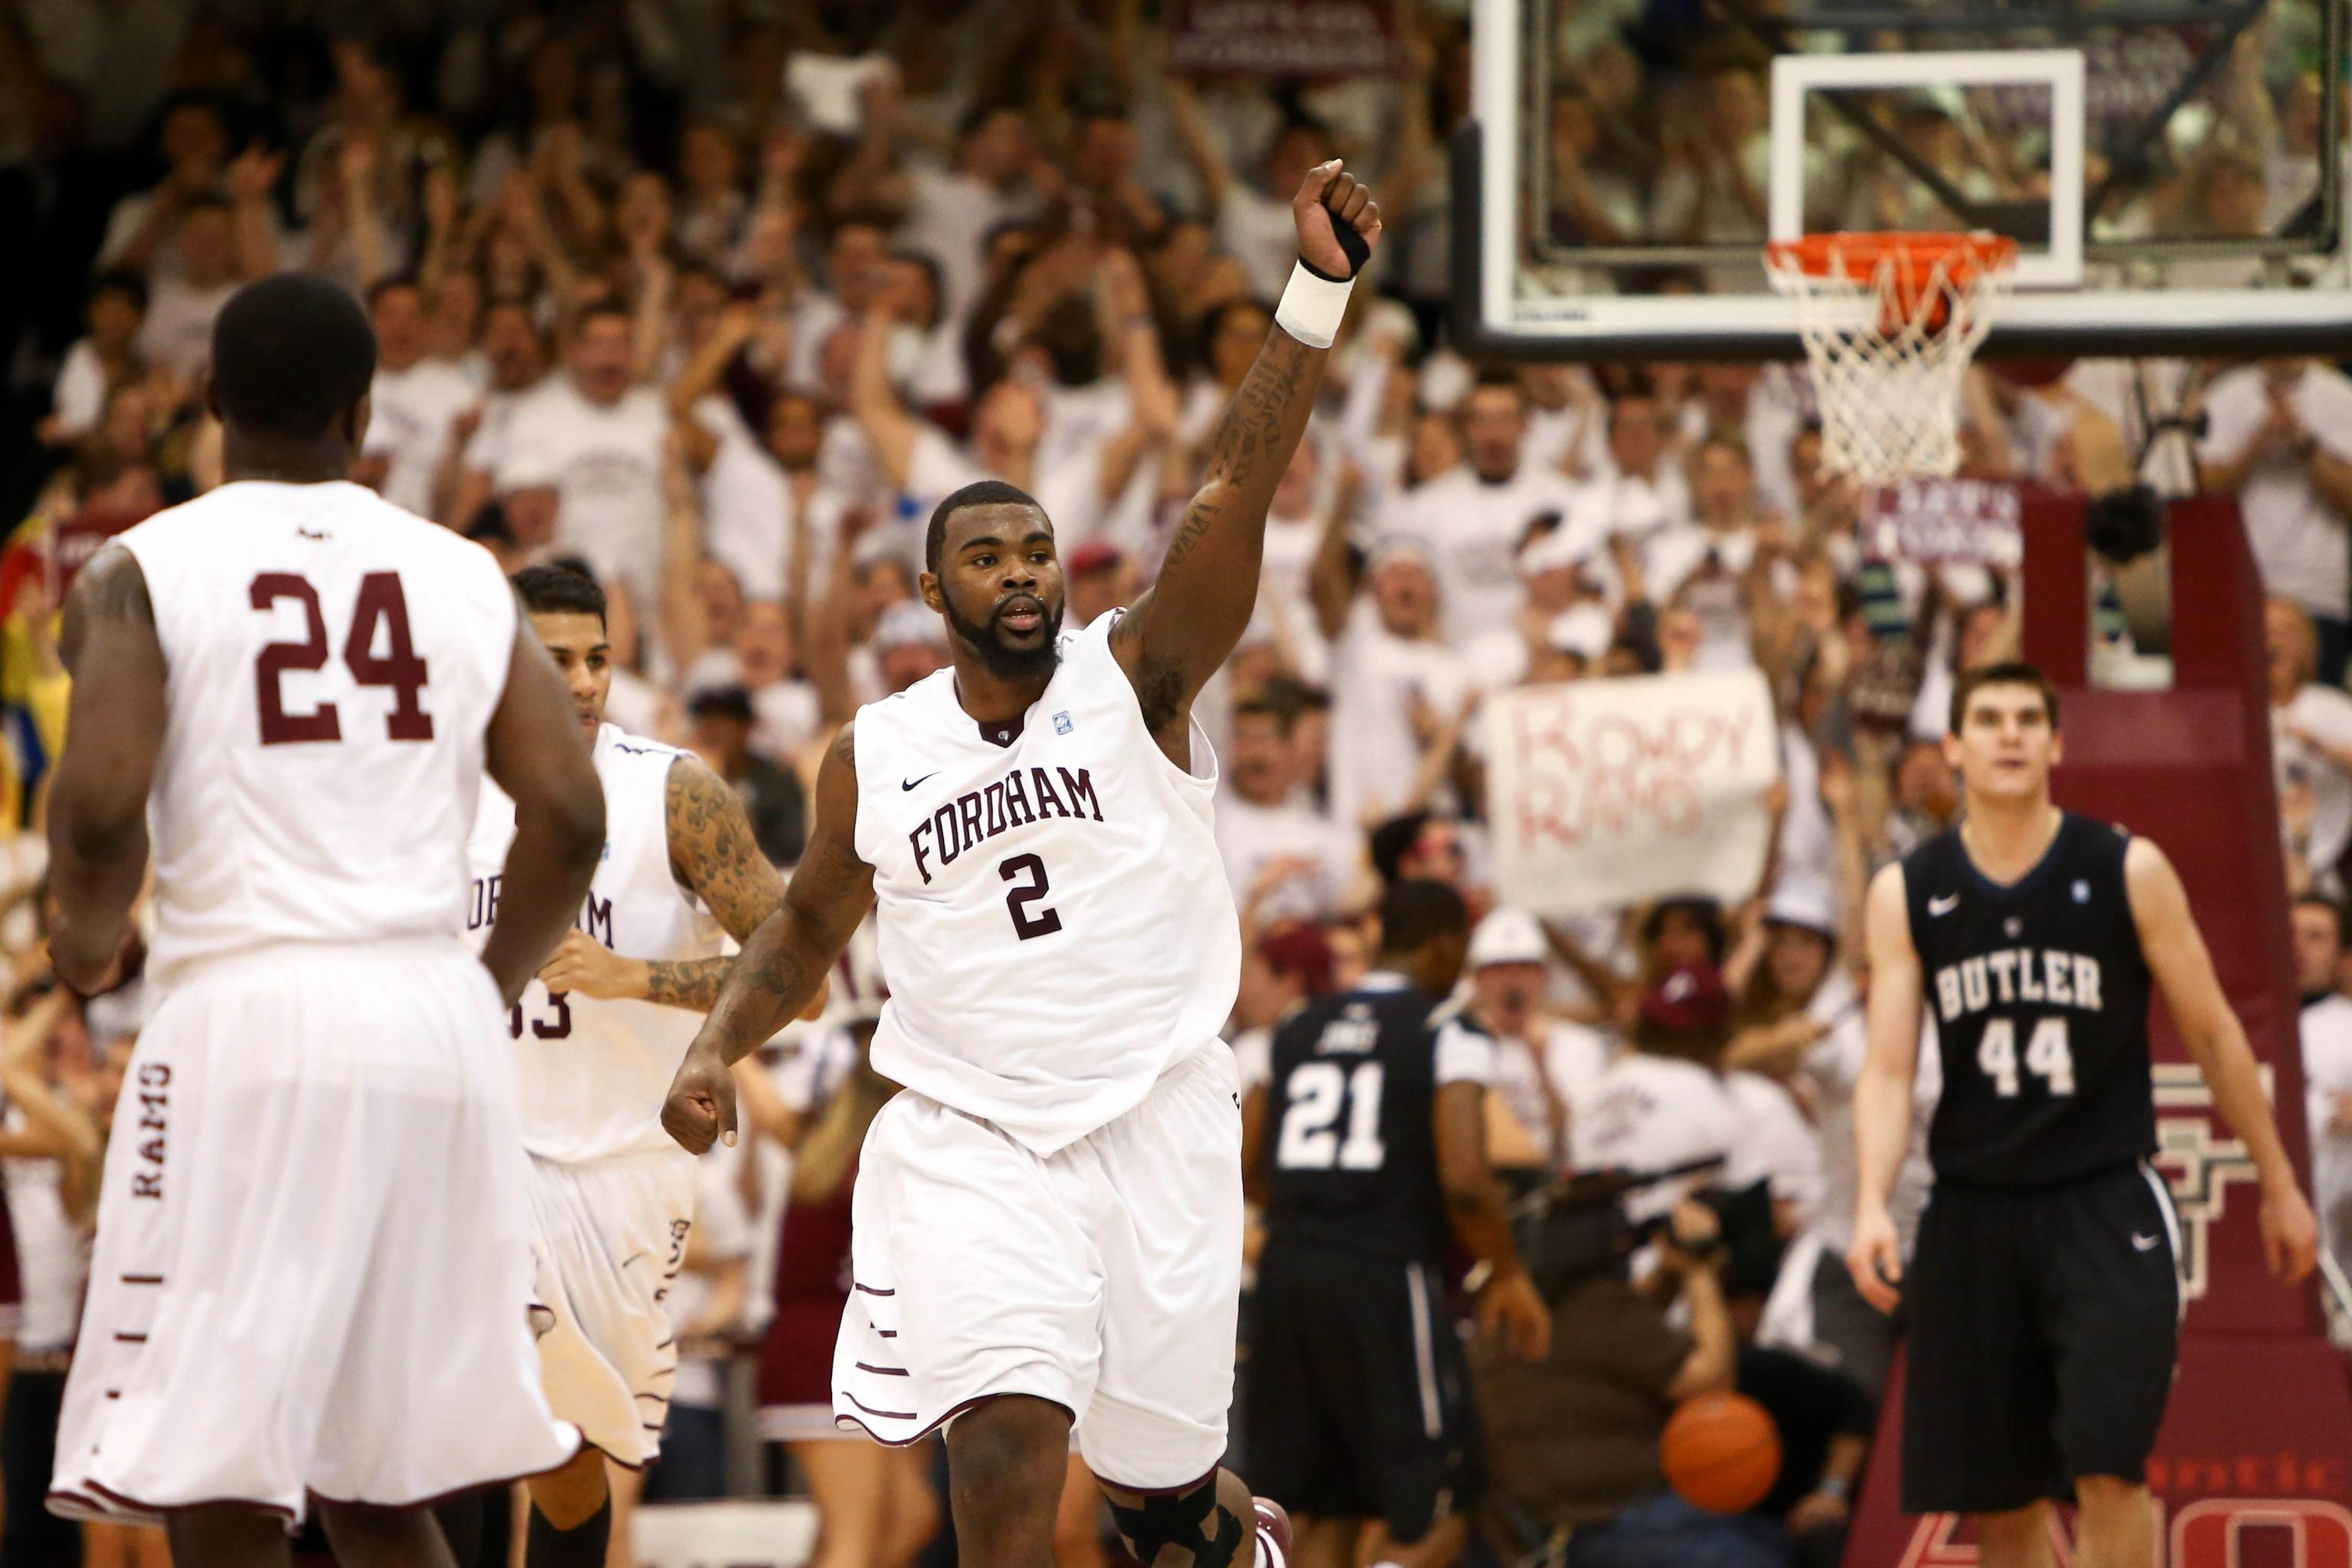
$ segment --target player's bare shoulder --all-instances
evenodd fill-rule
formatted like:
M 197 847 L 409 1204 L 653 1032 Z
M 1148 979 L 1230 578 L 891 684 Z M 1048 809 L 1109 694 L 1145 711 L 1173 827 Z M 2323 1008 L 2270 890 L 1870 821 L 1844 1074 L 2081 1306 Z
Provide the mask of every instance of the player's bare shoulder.
M 1864 901 L 1864 931 L 1869 961 L 1874 972 L 1889 965 L 1918 965 L 1918 952 L 1912 939 L 1906 876 L 1904 861 L 1897 859 L 1882 868 L 1871 879 Z
M 110 542 L 95 553 L 78 576 L 66 602 L 59 651 L 70 668 L 96 623 L 110 622 L 150 628 L 154 626 L 154 612 L 145 576 L 136 556 L 119 542 Z

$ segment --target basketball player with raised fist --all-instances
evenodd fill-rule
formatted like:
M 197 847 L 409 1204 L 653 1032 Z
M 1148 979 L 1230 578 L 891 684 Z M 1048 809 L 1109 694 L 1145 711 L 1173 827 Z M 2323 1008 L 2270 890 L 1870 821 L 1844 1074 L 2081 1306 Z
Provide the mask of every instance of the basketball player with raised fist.
M 870 1128 L 855 1196 L 852 1294 L 838 1340 L 833 1384 L 836 1416 L 902 1445 L 945 1425 L 958 1552 L 974 1568 L 1029 1568 L 1048 1561 L 1072 1429 L 1132 1553 L 1158 1568 L 1279 1568 L 1288 1526 L 1220 1465 L 1233 1382 L 1242 1228 L 1239 1090 L 1231 1054 L 1216 1038 L 1239 986 L 1239 928 L 1212 828 L 1216 759 L 1191 714 L 1194 698 L 1235 647 L 1254 611 L 1269 501 L 1303 433 L 1351 287 L 1381 228 L 1371 194 L 1332 161 L 1311 170 L 1292 203 L 1300 256 L 1266 342 L 1211 439 L 1205 476 L 1148 593 L 1063 637 L 1064 577 L 1051 520 L 1027 493 L 990 480 L 949 495 L 930 518 L 921 596 L 948 623 L 953 666 L 860 711 L 823 759 L 811 841 L 780 909 L 751 938 L 673 1084 L 665 1121 L 691 1151 L 736 1134 L 731 1065 L 803 1007 L 871 904 L 892 989 L 870 1049 L 875 1069 L 906 1087 Z
M 2160 990 L 2185 1045 L 2261 1176 L 2261 1234 L 2273 1274 L 2298 1282 L 2314 1268 L 2316 1229 L 2280 1140 L 2245 1034 L 2221 988 L 2177 872 L 2156 844 L 2054 806 L 2049 776 L 2061 753 L 2056 692 L 2039 669 L 2011 662 L 1966 673 L 1956 686 L 1945 748 L 1966 789 L 1964 820 L 1879 874 L 1868 891 L 1869 1051 L 1853 1101 L 1861 1187 L 1849 1268 L 1861 1292 L 1884 1311 L 1907 1300 L 1909 1337 L 1903 1464 L 1905 1510 L 1974 1514 L 1987 1568 L 2049 1568 L 2051 1499 L 2078 1503 L 2076 1563 L 2083 1568 L 2143 1568 L 2155 1560 L 2154 1518 L 2144 1476 L 2173 1380 L 2179 1316 L 2179 1231 L 2168 1188 L 2147 1162 L 2157 1146 L 2147 1031 L 2150 993 Z M 1906 1279 L 1888 1197 L 1905 1156 L 1923 1008 L 1934 1009 L 1945 1085 L 1928 1133 L 1935 1184 Z

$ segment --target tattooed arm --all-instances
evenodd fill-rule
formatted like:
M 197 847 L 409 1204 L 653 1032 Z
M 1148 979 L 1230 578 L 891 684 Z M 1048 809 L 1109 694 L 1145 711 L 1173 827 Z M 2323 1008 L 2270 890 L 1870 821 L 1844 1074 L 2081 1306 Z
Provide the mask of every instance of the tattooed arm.
M 119 544 L 109 544 L 80 573 L 68 599 L 60 652 L 73 678 L 65 750 L 56 770 L 49 803 L 50 880 L 57 905 L 51 937 L 52 959 L 61 978 L 85 994 L 104 988 L 129 931 L 129 915 L 143 879 L 149 850 L 145 810 L 165 721 L 165 668 L 146 583 L 137 559 Z
M 730 1068 L 809 1005 L 873 900 L 873 868 L 857 858 L 854 843 L 858 795 L 852 726 L 844 725 L 820 764 L 814 825 L 806 850 L 779 904 L 746 941 L 672 1084 L 663 1112 L 663 1125 L 682 1146 L 699 1155 L 722 1136 L 731 1145 L 736 1134 L 735 1088 Z
M 667 837 L 672 872 L 677 882 L 698 895 L 730 936 L 744 942 L 781 902 L 782 881 L 759 847 L 741 804 L 730 787 L 700 762 L 684 756 L 672 763 L 667 777 Z M 704 959 L 654 961 L 618 955 L 576 928 L 566 936 L 539 974 L 550 990 L 603 998 L 636 999 L 700 1012 L 711 1008 L 735 957 L 729 955 Z
M 1255 606 L 1268 504 L 1308 421 L 1327 351 L 1309 347 L 1277 325 L 1225 412 L 1209 445 L 1205 477 L 1164 557 L 1158 580 L 1113 632 L 1113 649 L 1135 685 L 1147 723 L 1168 753 L 1181 762 L 1190 753 L 1186 729 L 1192 700 L 1237 645 Z M 1377 241 L 1381 219 L 1370 192 L 1334 163 L 1311 170 L 1292 204 L 1302 259 L 1329 277 L 1348 278 L 1353 267 L 1334 235 L 1334 224 L 1349 223 L 1368 241 Z

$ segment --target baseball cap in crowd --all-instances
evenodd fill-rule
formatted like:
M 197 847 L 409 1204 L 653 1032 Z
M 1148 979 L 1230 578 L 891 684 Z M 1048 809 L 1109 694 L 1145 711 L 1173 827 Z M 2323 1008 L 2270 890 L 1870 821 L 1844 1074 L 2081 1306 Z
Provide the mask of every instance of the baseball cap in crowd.
M 495 491 L 500 496 L 522 489 L 556 486 L 558 475 L 554 465 L 537 454 L 524 452 L 509 455 L 498 467 L 495 476 Z
M 1609 611 L 1601 604 L 1587 603 L 1575 605 L 1553 617 L 1546 627 L 1546 638 L 1550 647 L 1559 652 L 1579 655 L 1590 662 L 1599 660 L 1608 650 L 1614 637 L 1614 623 Z
M 1106 541 L 1096 540 L 1080 544 L 1066 558 L 1068 574 L 1075 576 L 1117 569 L 1124 559 L 1117 546 Z
M 1674 969 L 1639 1000 L 1639 1018 L 1661 1031 L 1676 1036 L 1692 1035 L 1720 1028 L 1729 1020 L 1730 998 L 1718 969 L 1710 964 L 1687 964 Z
M 1474 970 L 1498 964 L 1544 963 L 1549 950 L 1536 919 L 1523 910 L 1506 907 L 1494 910 L 1481 921 L 1474 931 L 1467 952 L 1467 965 Z
M 1834 939 L 1839 933 L 1836 897 L 1832 888 L 1817 877 L 1800 877 L 1784 879 L 1774 890 L 1767 905 L 1765 919 L 1769 922 L 1803 928 Z
M 1392 562 L 1408 559 L 1426 568 L 1433 569 L 1434 563 L 1433 553 L 1427 542 L 1415 534 L 1398 532 L 1381 535 L 1372 545 L 1366 563 L 1366 573 L 1374 573 Z
M 1517 553 L 1517 568 L 1521 577 L 1533 577 L 1553 570 L 1572 570 L 1580 564 L 1586 552 L 1577 531 L 1563 523 L 1529 541 Z
M 941 648 L 945 646 L 943 626 L 939 616 L 919 602 L 906 599 L 888 607 L 880 617 L 873 640 L 877 654 L 897 647 L 925 645 Z
M 748 724 L 755 721 L 755 710 L 750 692 L 740 684 L 705 687 L 693 694 L 688 702 L 688 714 L 697 719 L 710 717 L 737 719 Z
M 1260 939 L 1257 950 L 1265 963 L 1277 975 L 1299 980 L 1309 998 L 1328 994 L 1333 987 L 1333 956 L 1329 943 L 1320 928 L 1309 922 L 1298 921 L 1281 926 Z

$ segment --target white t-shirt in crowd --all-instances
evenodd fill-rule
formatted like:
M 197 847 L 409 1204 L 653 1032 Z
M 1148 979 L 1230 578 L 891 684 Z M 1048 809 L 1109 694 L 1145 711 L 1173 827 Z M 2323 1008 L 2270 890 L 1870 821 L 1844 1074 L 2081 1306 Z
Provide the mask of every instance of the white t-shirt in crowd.
M 1276 198 L 1240 180 L 1230 181 L 1215 225 L 1218 248 L 1234 258 L 1246 275 L 1253 296 L 1263 300 L 1276 300 L 1286 287 L 1297 254 L 1296 222 L 1287 198 Z
M 642 605 L 652 605 L 656 589 L 666 505 L 662 478 L 669 416 L 662 395 L 649 387 L 634 387 L 611 405 L 597 405 L 581 395 L 567 377 L 556 377 L 530 395 L 517 406 L 505 432 L 501 477 L 525 471 L 552 477 L 561 498 L 557 536 L 567 548 L 578 551 L 601 575 L 625 580 Z
M 363 447 L 364 453 L 390 459 L 382 491 L 387 500 L 420 516 L 434 518 L 434 479 L 450 445 L 453 422 L 478 401 L 477 395 L 457 366 L 428 357 L 404 370 L 378 369 L 371 387 L 371 415 Z
M 1668 457 L 1660 458 L 1654 478 L 1621 473 L 1606 458 L 1605 448 L 1594 477 L 1580 487 L 1585 504 L 1601 519 L 1607 533 L 1643 537 L 1671 525 L 1691 523 L 1693 506 L 1686 478 L 1678 465 Z
M 53 387 L 52 414 L 61 438 L 76 439 L 93 429 L 102 415 L 109 387 L 106 371 L 91 340 L 84 338 L 74 342 L 67 352 Z
M 730 404 L 713 395 L 696 405 L 695 417 L 719 438 L 716 453 L 700 481 L 707 552 L 730 571 L 747 598 L 781 599 L 785 595 L 793 547 L 795 520 L 795 494 L 785 471 L 751 433 Z M 820 480 L 808 494 L 811 591 L 821 591 L 846 501 Z
M 1580 1171 L 1622 1170 L 1650 1173 L 1706 1158 L 1725 1161 L 1720 1171 L 1701 1173 L 1686 1181 L 1662 1183 L 1628 1192 L 1623 1204 L 1629 1216 L 1638 1222 L 1668 1212 L 1683 1194 L 1697 1185 L 1746 1186 L 1765 1173 L 1759 1163 L 1744 1158 L 1746 1135 L 1741 1108 L 1720 1076 L 1693 1062 L 1626 1049 L 1619 1054 L 1598 1077 L 1580 1087 L 1569 1102 L 1569 1138 L 1572 1166 Z
M 1592 514 L 1577 507 L 1572 488 L 1563 476 L 1541 465 L 1522 462 L 1513 478 L 1499 484 L 1485 481 L 1466 466 L 1447 472 L 1396 499 L 1383 521 L 1381 531 L 1409 534 L 1426 543 L 1436 569 L 1443 630 L 1447 641 L 1460 647 L 1479 633 L 1512 623 L 1526 596 L 1517 557 L 1529 523 L 1547 511 L 1559 516 L 1563 527 L 1580 526 Z M 1586 543 L 1596 553 L 1604 542 L 1595 529 Z
M 1807 1005 L 1807 1016 L 1827 1026 L 1827 1032 L 1801 1061 L 1798 1070 L 1813 1108 L 1822 1162 L 1820 1184 L 1807 1227 L 1840 1256 L 1850 1244 L 1860 1187 L 1853 1115 L 1853 1096 L 1867 1055 L 1866 1020 L 1861 997 L 1848 973 L 1834 968 Z M 1920 1049 L 1914 1083 L 1914 1113 L 1906 1156 L 1888 1205 L 1907 1254 L 1933 1179 L 1927 1149 L 1927 1130 L 1941 1089 L 1941 1068 L 1932 1017 L 1923 1017 Z
M 2250 472 L 2238 498 L 2248 537 L 2267 592 L 2293 600 L 2315 615 L 2340 620 L 2352 614 L 2352 543 L 2347 543 L 2347 519 L 2323 500 L 2310 479 L 2306 459 L 2289 454 L 2273 457 Z M 2204 397 L 2210 426 L 2198 455 L 2207 464 L 2232 461 L 2244 451 L 2271 416 L 2263 365 L 2242 366 L 2214 380 Z M 2305 433 L 2338 460 L 2352 460 L 2352 381 L 2332 368 L 2314 363 L 2304 370 L 2287 397 Z
M 2302 1058 L 2306 1084 L 2306 1120 L 2312 1153 L 2315 1196 L 2323 1243 L 2339 1263 L 2352 1263 L 2352 1132 L 2334 1127 L 2336 1098 L 2352 1093 L 2352 998 L 2333 994 L 2302 1011 L 2300 1022 Z
M 1359 839 L 1311 808 L 1296 801 L 1271 807 L 1253 803 L 1227 787 L 1220 792 L 1213 827 L 1217 844 L 1237 907 L 1248 899 L 1264 868 L 1279 859 L 1313 859 L 1318 869 L 1285 879 L 1261 907 L 1260 920 L 1269 922 L 1288 919 L 1322 919 L 1336 910 L 1353 879 L 1360 860 Z
M 464 468 L 495 478 L 500 470 L 507 447 L 507 437 L 516 411 L 534 394 L 551 384 L 544 379 L 518 392 L 487 388 L 478 395 L 482 416 L 460 458 Z
M 999 224 L 1035 210 L 1035 197 L 1026 190 L 1006 193 L 967 173 L 940 171 L 916 166 L 908 171 L 911 199 L 907 222 L 900 234 L 902 244 L 934 259 L 941 273 L 941 320 L 961 322 L 982 290 L 984 279 L 982 247 L 987 234 Z
M 2352 694 L 2313 682 L 2303 686 L 2288 703 L 2273 710 L 2272 727 L 2275 775 L 2281 787 L 2296 779 L 2308 784 L 2312 792 L 2313 807 L 2306 850 L 2312 873 L 2333 882 L 2333 869 L 2352 839 L 2352 775 L 2324 752 L 2289 732 L 2300 729 L 2340 750 L 2352 751 Z
M 135 341 L 141 355 L 151 367 L 190 379 L 208 365 L 214 321 L 239 285 L 233 281 L 205 288 L 175 278 L 158 281 L 152 289 L 148 309 Z
M 1561 1142 L 1552 1143 L 1549 1102 L 1555 1098 L 1566 1110 L 1606 1072 L 1612 1053 L 1606 1039 L 1591 1027 L 1562 1018 L 1543 1021 L 1541 1060 L 1527 1040 L 1517 1036 L 1496 1035 L 1493 1086 L 1514 1118 L 1557 1166 L 1568 1162 L 1572 1135 L 1564 1124 Z
M 1722 1080 L 1741 1117 L 1740 1163 L 1768 1179 L 1772 1198 L 1808 1212 L 1817 1202 L 1822 1184 L 1823 1157 L 1820 1135 L 1789 1091 L 1772 1079 L 1743 1070 L 1725 1073 Z
M 1412 725 L 1412 698 L 1415 693 L 1442 721 L 1457 710 L 1471 687 L 1470 671 L 1460 655 L 1442 642 L 1406 640 L 1387 632 L 1369 598 L 1358 601 L 1333 651 L 1333 705 L 1328 778 L 1332 818 L 1343 827 L 1353 828 L 1364 823 L 1367 811 L 1384 816 L 1401 808 L 1422 762 L 1422 748 Z

